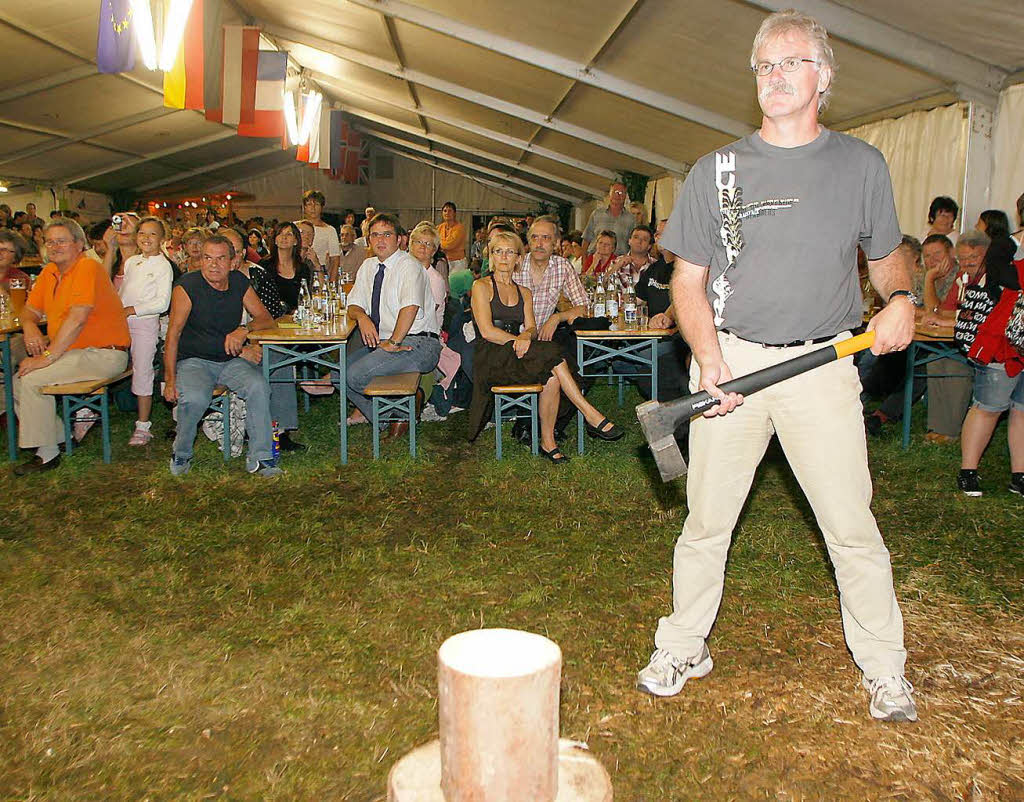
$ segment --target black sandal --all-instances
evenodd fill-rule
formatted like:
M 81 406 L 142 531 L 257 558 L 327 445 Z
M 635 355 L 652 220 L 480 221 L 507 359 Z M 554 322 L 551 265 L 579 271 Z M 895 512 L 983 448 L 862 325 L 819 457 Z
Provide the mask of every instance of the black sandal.
M 569 458 L 563 454 L 557 444 L 556 447 L 549 451 L 545 451 L 543 448 L 539 448 L 539 454 L 555 464 L 561 464 L 569 462 Z
M 611 423 L 606 416 L 597 426 L 590 425 L 588 421 L 586 424 L 586 430 L 589 436 L 607 441 L 615 441 L 624 436 L 623 430 L 612 423 L 609 429 L 604 429 L 605 425 Z

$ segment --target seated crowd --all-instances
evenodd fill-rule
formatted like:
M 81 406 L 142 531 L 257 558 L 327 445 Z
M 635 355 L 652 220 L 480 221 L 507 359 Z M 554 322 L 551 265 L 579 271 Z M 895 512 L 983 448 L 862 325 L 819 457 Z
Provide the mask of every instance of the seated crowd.
M 540 453 L 555 464 L 568 461 L 557 444 L 574 412 L 581 411 L 590 437 L 616 441 L 623 432 L 585 398 L 588 386 L 577 371 L 574 329 L 608 327 L 608 320 L 593 319 L 592 289 L 634 291 L 649 311 L 649 329 L 676 329 L 669 285 L 675 257 L 659 248 L 664 219 L 653 229 L 642 222 L 643 208 L 629 203 L 625 186 L 616 181 L 583 230 L 563 234 L 557 217 L 494 218 L 469 234 L 454 203 L 444 203 L 438 225 L 425 221 L 406 232 L 396 216 L 367 207 L 361 220 L 347 211 L 337 229 L 323 218 L 325 196 L 313 189 L 302 196 L 302 220 L 242 220 L 210 210 L 190 227 L 127 211 L 90 226 L 87 233 L 69 213 L 42 222 L 32 204 L 15 214 L 0 204 L 0 290 L 31 283 L 19 263 L 44 262 L 20 313 L 24 336 L 13 338 L 19 446 L 36 450 L 33 458 L 15 469 L 21 475 L 57 467 L 64 432 L 46 385 L 119 376 L 130 363 L 137 418 L 129 445 L 149 444 L 154 393 L 175 405 L 171 472 L 181 476 L 192 465 L 193 441 L 218 385 L 244 401 L 249 471 L 264 477 L 281 473 L 272 445 L 276 427 L 280 453 L 307 448 L 291 436 L 299 427 L 294 368 L 272 368 L 270 384 L 264 378 L 261 349 L 248 336 L 294 313 L 312 286 L 329 284 L 347 290 L 347 317 L 353 328 L 347 352 L 347 396 L 353 407 L 349 424 L 365 423 L 371 416 L 366 390 L 375 377 L 411 372 L 423 374 L 416 409 L 433 421 L 468 407 L 468 437 L 475 440 L 490 418 L 493 385 L 539 385 Z M 960 210 L 954 200 L 941 196 L 932 202 L 922 240 L 905 235 L 901 250 L 914 271 L 920 326 L 944 329 L 954 324 L 968 285 L 982 285 L 997 301 L 1002 289 L 1020 289 L 1024 247 L 1003 213 L 989 210 L 953 244 L 953 229 Z M 936 361 L 913 384 L 914 402 L 928 389 L 928 440 L 945 443 L 961 437 L 962 461 L 958 484 L 965 494 L 980 495 L 978 465 L 1001 413 L 1010 410 L 1011 490 L 1024 493 L 1024 360 L 1002 353 L 969 367 L 952 359 Z M 865 400 L 876 396 L 881 402 L 866 418 L 866 429 L 874 436 L 903 415 L 903 355 L 865 355 L 859 361 Z M 676 333 L 658 342 L 659 399 L 685 394 L 688 347 Z M 330 394 L 338 383 L 337 373 L 300 384 L 309 394 Z M 82 439 L 93 422 L 87 413 L 75 421 L 74 438 Z M 651 397 L 650 377 L 632 377 L 643 397 Z M 517 421 L 512 434 L 529 443 L 529 430 Z M 629 376 L 631 365 L 615 361 L 611 371 Z M 388 435 L 401 435 L 408 424 L 392 423 Z M 675 434 L 685 450 L 686 423 Z

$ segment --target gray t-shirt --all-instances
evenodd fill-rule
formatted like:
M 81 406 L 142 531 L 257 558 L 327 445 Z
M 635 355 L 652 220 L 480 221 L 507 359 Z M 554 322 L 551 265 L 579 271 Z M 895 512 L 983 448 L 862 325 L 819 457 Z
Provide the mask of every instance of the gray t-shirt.
M 812 143 L 794 148 L 780 148 L 764 142 L 757 132 L 701 158 L 690 171 L 662 237 L 661 246 L 693 264 L 710 266 L 707 292 L 718 329 L 727 329 L 742 338 L 760 342 L 779 343 L 830 336 L 856 327 L 862 323 L 862 300 L 857 271 L 856 248 L 859 243 L 870 261 L 883 258 L 901 244 L 888 167 L 879 150 L 853 137 L 825 129 Z
M 592 212 L 583 234 L 583 239 L 591 243 L 589 251 L 593 251 L 598 235 L 604 230 L 610 230 L 616 233 L 617 238 L 615 249 L 616 254 L 621 255 L 627 253 L 629 248 L 628 242 L 631 231 L 637 225 L 635 216 L 625 206 L 617 217 L 611 214 L 607 208 L 599 207 Z

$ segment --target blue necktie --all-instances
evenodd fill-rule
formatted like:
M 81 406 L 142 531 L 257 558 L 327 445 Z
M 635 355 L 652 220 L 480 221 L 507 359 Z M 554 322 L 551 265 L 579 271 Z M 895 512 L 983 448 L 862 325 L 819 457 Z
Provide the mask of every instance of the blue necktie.
M 370 318 L 379 334 L 380 320 L 380 302 L 382 287 L 386 266 L 384 263 L 379 263 L 377 272 L 375 276 L 372 292 Z

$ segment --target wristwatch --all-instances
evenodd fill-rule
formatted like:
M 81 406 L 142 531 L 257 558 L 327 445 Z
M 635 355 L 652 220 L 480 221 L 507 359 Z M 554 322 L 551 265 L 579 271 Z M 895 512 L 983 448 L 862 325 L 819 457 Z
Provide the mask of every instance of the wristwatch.
M 896 297 L 902 296 L 907 298 L 914 306 L 918 305 L 919 301 L 918 297 L 910 290 L 896 290 L 891 293 L 887 301 L 887 305 Z

